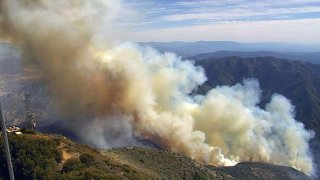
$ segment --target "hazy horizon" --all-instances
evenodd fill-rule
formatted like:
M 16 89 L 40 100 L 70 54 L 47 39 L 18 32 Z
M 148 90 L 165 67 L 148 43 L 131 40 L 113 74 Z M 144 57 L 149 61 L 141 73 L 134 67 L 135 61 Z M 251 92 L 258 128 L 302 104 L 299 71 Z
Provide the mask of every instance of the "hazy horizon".
M 120 19 L 120 23 L 124 26 L 129 27 L 123 37 L 123 39 L 141 42 L 150 41 L 200 41 L 204 40 L 213 41 L 263 42 L 282 42 L 295 43 L 320 44 L 320 2 L 316 0 L 292 0 L 284 1 L 268 0 L 257 1 L 235 0 L 197 0 L 175 0 L 171 1 L 165 0 L 153 0 L 145 2 L 134 0 L 123 0 L 123 6 L 120 10 L 124 17 Z
M 155 41 L 150 40 L 148 41 L 135 41 L 133 42 L 140 43 L 176 43 L 174 42 L 181 43 L 188 43 L 205 42 L 220 42 L 233 43 L 250 44 L 282 44 L 299 45 L 320 45 L 320 42 L 313 42 L 307 43 L 309 42 L 296 42 L 276 41 L 269 41 L 271 42 L 263 41 L 256 41 L 258 42 L 252 41 L 245 41 L 227 40 L 216 40 L 212 39 L 212 40 L 175 40 L 161 41 L 163 40 Z

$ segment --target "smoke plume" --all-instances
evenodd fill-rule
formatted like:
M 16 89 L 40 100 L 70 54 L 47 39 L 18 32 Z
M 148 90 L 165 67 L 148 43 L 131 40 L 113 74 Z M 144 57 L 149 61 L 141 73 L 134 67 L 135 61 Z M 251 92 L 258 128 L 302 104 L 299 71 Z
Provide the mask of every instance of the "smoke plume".
M 258 82 L 252 79 L 231 87 L 223 86 L 213 89 L 205 95 L 190 96 L 191 92 L 206 80 L 203 70 L 195 65 L 190 61 L 184 61 L 172 53 L 166 53 L 162 54 L 148 47 L 141 47 L 132 43 L 125 43 L 119 44 L 112 37 L 116 35 L 116 16 L 120 11 L 124 12 L 119 1 L 105 0 L 1 0 L 0 15 L 1 39 L 8 41 L 16 45 L 22 51 L 27 66 L 35 68 L 46 83 L 63 116 L 67 118 L 66 124 L 80 134 L 86 134 L 82 137 L 89 143 L 102 147 L 116 146 L 122 143 L 132 143 L 136 137 L 148 139 L 164 149 L 182 153 L 200 162 L 222 166 L 235 164 L 242 161 L 260 161 L 290 166 L 309 174 L 313 174 L 313 163 L 309 150 L 308 141 L 313 137 L 313 133 L 305 130 L 303 125 L 294 119 L 294 108 L 286 98 L 280 95 L 275 94 L 263 110 L 257 106 L 260 100 L 260 90 Z M 110 137 L 106 135 L 111 131 L 119 132 L 119 136 Z

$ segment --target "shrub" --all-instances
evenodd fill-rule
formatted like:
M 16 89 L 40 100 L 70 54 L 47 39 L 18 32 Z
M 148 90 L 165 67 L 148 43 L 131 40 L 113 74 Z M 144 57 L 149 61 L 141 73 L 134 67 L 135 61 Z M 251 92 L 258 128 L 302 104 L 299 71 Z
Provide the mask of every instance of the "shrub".
M 78 171 L 84 168 L 84 166 L 80 161 L 79 159 L 73 158 L 72 159 L 68 159 L 64 164 L 62 170 L 63 173 L 68 173 L 72 171 Z
M 33 130 L 25 128 L 21 128 L 21 132 L 24 134 L 35 134 L 37 133 Z
M 79 158 L 81 162 L 82 163 L 87 167 L 94 166 L 96 164 L 95 159 L 94 157 L 88 154 L 82 154 Z
M 27 136 L 9 136 L 10 149 L 11 151 L 13 166 L 16 178 L 19 179 L 44 179 L 50 175 L 54 174 L 58 166 L 58 164 L 62 159 L 62 154 L 57 148 L 57 143 L 52 140 L 43 139 L 39 138 L 34 138 Z M 4 179 L 8 179 L 5 153 L 3 152 L 0 155 L 0 162 L 2 166 L 0 166 L 0 171 L 3 172 Z M 2 151 L 3 151 L 3 144 L 4 143 L 0 142 L 0 147 Z

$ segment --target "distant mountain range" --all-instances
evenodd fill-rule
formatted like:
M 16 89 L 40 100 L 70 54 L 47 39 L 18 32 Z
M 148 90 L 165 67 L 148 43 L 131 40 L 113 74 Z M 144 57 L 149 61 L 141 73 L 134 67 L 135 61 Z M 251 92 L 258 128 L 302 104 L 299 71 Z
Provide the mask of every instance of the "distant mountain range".
M 220 58 L 232 56 L 249 57 L 261 57 L 270 56 L 292 60 L 297 60 L 315 63 L 320 63 L 320 44 L 301 44 L 279 43 L 242 43 L 230 41 L 199 41 L 197 42 L 151 42 L 139 43 L 141 44 L 150 46 L 162 52 L 173 52 L 185 58 L 189 58 L 196 55 L 206 56 Z
M 275 57 L 277 58 L 298 61 L 308 62 L 316 64 L 320 64 L 320 52 L 298 52 L 284 53 L 268 51 L 253 51 L 249 52 L 245 51 L 215 51 L 217 52 L 206 53 L 202 53 L 195 56 L 189 58 L 193 59 L 197 59 L 218 58 L 223 58 L 235 56 L 246 58 L 259 57 Z

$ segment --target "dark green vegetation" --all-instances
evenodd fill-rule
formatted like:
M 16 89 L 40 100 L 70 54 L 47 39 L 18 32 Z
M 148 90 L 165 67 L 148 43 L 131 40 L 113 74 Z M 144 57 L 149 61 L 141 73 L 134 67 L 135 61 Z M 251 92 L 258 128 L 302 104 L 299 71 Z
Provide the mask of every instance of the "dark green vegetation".
M 10 136 L 9 140 L 10 144 L 11 153 L 13 160 L 13 164 L 15 175 L 18 179 L 35 179 L 46 178 L 50 177 L 54 175 L 58 165 L 62 160 L 62 155 L 58 148 L 60 142 L 55 140 L 48 140 L 34 136 L 29 135 L 27 136 Z M 3 178 L 8 179 L 7 169 L 4 149 L 2 141 L 0 145 L 1 149 L 1 157 L 0 155 L 1 166 L 0 177 Z
M 60 136 L 52 136 L 40 134 L 27 134 L 29 135 L 14 136 L 10 136 L 9 140 L 13 161 L 13 165 L 16 179 L 111 179 L 116 179 L 129 178 L 127 179 L 146 177 L 145 175 L 138 172 L 134 169 L 127 170 L 125 166 L 116 163 L 106 156 L 91 148 L 84 145 L 76 144 Z M 6 160 L 3 151 L 0 156 L 1 165 L 0 170 L 0 179 L 8 179 Z M 3 150 L 3 143 L 1 142 L 0 146 Z
M 221 171 L 210 170 L 190 159 L 182 155 L 167 152 L 153 149 L 141 148 L 125 148 L 106 151 L 102 153 L 85 145 L 77 144 L 61 136 L 37 134 L 26 134 L 19 136 L 10 136 L 9 140 L 13 161 L 13 165 L 16 179 L 158 179 L 162 178 L 167 179 L 230 179 L 226 174 Z M 8 179 L 6 160 L 3 152 L 0 155 L 1 168 L 0 166 L 0 179 Z M 1 141 L 0 146 L 1 150 L 3 151 L 3 144 Z

